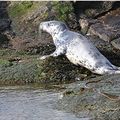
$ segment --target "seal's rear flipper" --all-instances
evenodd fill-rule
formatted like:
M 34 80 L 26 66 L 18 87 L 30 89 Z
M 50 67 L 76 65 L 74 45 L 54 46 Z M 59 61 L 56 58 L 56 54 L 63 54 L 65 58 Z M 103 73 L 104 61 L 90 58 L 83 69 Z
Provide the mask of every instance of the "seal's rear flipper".
M 120 69 L 116 70 L 109 70 L 108 73 L 111 74 L 120 74 Z

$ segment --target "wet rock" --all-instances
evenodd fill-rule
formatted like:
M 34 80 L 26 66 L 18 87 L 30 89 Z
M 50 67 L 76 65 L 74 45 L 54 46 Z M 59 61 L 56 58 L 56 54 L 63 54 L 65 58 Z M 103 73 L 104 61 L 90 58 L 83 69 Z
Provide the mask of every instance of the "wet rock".
M 9 46 L 9 40 L 6 35 L 2 34 L 0 34 L 0 48 L 8 48 Z
M 88 2 L 84 1 L 78 1 L 74 3 L 74 7 L 77 19 L 79 20 L 81 18 L 94 18 L 100 15 L 105 12 L 109 11 L 114 5 L 114 1 L 110 2 L 112 1 L 108 2 L 110 1 L 99 1 L 101 2 L 95 1 L 97 2 L 87 1 Z
M 82 19 L 82 17 L 79 21 L 80 27 L 81 27 L 81 31 L 84 35 L 85 34 L 87 33 L 90 26 L 91 25 L 96 23 L 96 20 L 94 19 L 88 19 L 86 18 Z
M 8 18 L 8 14 L 6 8 L 0 8 L 0 19 L 6 18 L 7 19 Z
M 10 28 L 11 23 L 11 19 L 10 21 L 7 11 L 8 2 L 0 1 L 0 32 L 2 32 Z
M 114 40 L 110 43 L 117 49 L 120 50 L 120 38 Z
M 119 8 L 117 9 L 107 13 L 106 15 L 99 18 L 98 18 L 96 23 L 91 25 L 88 32 L 90 34 L 98 36 L 102 39 L 109 42 L 116 38 L 118 38 L 120 35 L 120 30 L 119 32 L 120 27 L 119 23 L 120 24 L 119 20 L 120 18 L 120 10 Z
M 58 107 L 59 109 L 63 109 L 70 112 L 74 112 L 78 117 L 83 118 L 87 118 L 87 117 L 93 120 L 97 120 L 95 119 L 101 120 L 105 119 L 114 120 L 119 120 L 120 118 L 119 114 L 120 112 L 120 90 L 119 85 L 120 85 L 119 81 L 120 79 L 120 75 L 105 75 L 107 76 L 102 76 L 94 78 L 89 78 L 89 79 L 85 81 L 81 81 L 68 85 L 67 90 L 66 89 L 63 93 L 63 97 L 59 100 L 57 108 Z M 70 92 L 71 91 L 73 92 Z M 70 94 L 67 94 L 68 93 Z
M 8 19 L 0 19 L 0 31 L 5 31 L 5 30 L 10 28 L 11 21 Z

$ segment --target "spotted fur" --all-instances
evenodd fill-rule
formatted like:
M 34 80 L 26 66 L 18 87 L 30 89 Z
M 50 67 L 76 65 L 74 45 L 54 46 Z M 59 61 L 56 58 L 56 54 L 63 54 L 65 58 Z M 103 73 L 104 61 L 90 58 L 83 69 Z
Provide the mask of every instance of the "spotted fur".
M 67 27 L 65 23 L 57 21 L 49 21 L 47 22 L 42 22 L 40 25 L 40 29 L 47 32 L 52 36 L 54 43 L 56 47 L 56 48 L 55 52 L 49 55 L 45 56 L 44 56 L 40 59 L 44 59 L 51 56 L 55 57 L 61 55 L 61 54 L 65 54 L 69 60 L 73 63 L 77 65 L 80 65 L 88 69 L 94 73 L 101 74 L 113 74 L 120 73 L 120 68 L 111 64 L 107 58 L 103 56 L 93 44 L 84 36 L 78 33 L 70 31 L 68 27 Z

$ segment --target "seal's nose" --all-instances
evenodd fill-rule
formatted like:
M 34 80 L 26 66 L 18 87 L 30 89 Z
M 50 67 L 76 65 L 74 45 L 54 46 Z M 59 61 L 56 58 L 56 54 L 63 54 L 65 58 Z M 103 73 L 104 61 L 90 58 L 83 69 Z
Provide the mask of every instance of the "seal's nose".
M 40 23 L 40 27 L 39 27 L 42 31 L 43 27 L 43 23 Z

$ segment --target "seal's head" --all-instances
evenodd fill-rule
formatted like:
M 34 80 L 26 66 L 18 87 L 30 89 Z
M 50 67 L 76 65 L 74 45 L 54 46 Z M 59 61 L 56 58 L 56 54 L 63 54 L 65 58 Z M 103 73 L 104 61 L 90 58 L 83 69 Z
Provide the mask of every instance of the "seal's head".
M 49 21 L 45 22 L 41 22 L 39 28 L 41 30 L 45 31 L 49 33 L 53 36 L 60 33 L 61 32 L 62 32 L 68 29 L 67 25 L 65 23 L 58 21 Z

